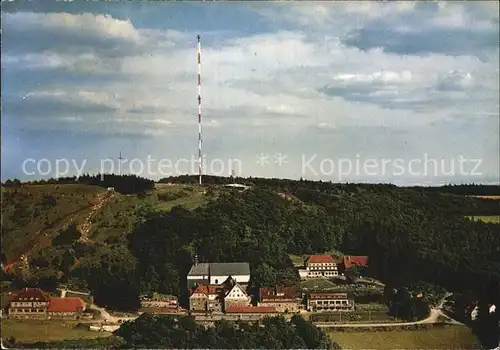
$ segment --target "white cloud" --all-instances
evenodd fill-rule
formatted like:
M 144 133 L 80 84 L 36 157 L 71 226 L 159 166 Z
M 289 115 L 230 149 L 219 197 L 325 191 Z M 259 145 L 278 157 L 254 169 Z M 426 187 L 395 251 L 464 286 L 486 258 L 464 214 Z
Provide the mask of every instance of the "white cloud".
M 481 110 L 491 112 L 498 103 L 498 71 L 491 61 L 481 61 L 473 55 L 451 55 L 429 52 L 423 56 L 385 52 L 383 48 L 360 49 L 345 43 L 347 33 L 377 22 L 396 32 L 421 33 L 414 19 L 419 17 L 424 24 L 453 30 L 470 23 L 472 16 L 468 11 L 454 12 L 446 8 L 423 16 L 416 3 L 383 4 L 366 2 L 346 8 L 337 3 L 289 4 L 285 7 L 259 4 L 270 18 L 299 24 L 298 28 L 225 39 L 216 46 L 204 46 L 202 52 L 202 112 L 208 147 L 244 152 L 246 147 L 275 147 L 274 138 L 292 140 L 282 141 L 281 146 L 300 151 L 330 146 L 339 152 L 348 150 L 353 144 L 373 151 L 388 152 L 399 146 L 390 145 L 400 139 L 390 134 L 404 131 L 412 134 L 427 130 L 419 141 L 438 148 L 440 139 L 426 128 L 457 130 L 462 124 L 476 123 L 478 131 L 491 132 L 491 120 L 476 113 Z M 93 14 L 75 15 L 64 14 L 50 15 L 27 15 L 28 23 L 40 23 L 39 29 L 20 22 L 21 15 L 11 17 L 5 32 L 23 32 L 27 37 L 37 39 L 35 31 L 44 34 L 66 31 L 66 39 L 75 37 L 74 42 L 54 40 L 41 46 L 22 42 L 23 50 L 15 50 L 16 42 L 10 40 L 11 51 L 1 55 L 5 65 L 19 69 L 43 70 L 61 74 L 61 81 L 40 86 L 26 99 L 15 103 L 6 99 L 7 112 L 23 128 L 69 130 L 80 128 L 96 134 L 182 137 L 190 135 L 196 143 L 197 126 L 196 51 L 193 34 L 167 29 L 144 29 L 136 27 L 130 22 Z M 373 130 L 389 134 L 365 141 Z M 92 28 L 84 26 L 94 20 L 99 24 Z M 460 36 L 450 35 L 449 40 L 459 42 Z
M 5 14 L 3 20 L 8 33 L 11 27 L 19 31 L 30 32 L 35 32 L 41 30 L 56 32 L 63 32 L 66 34 L 72 34 L 76 36 L 85 35 L 91 36 L 97 39 L 108 38 L 117 38 L 134 41 L 140 40 L 140 34 L 130 21 L 115 19 L 108 15 L 87 13 L 80 14 L 60 13 L 46 13 L 15 12 Z
M 438 79 L 438 84 L 437 89 L 447 91 L 456 90 L 463 90 L 473 86 L 473 78 L 471 73 L 454 70 L 441 75 Z
M 400 72 L 394 71 L 380 71 L 369 74 L 338 74 L 333 77 L 334 80 L 343 82 L 348 83 L 352 82 L 357 83 L 401 83 L 410 82 L 412 79 L 412 74 L 409 70 L 405 70 Z

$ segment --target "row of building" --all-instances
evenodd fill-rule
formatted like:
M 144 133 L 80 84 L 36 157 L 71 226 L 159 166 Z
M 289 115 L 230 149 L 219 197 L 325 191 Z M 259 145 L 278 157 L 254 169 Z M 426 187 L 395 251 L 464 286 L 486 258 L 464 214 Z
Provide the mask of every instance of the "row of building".
M 248 262 L 218 263 L 197 263 L 195 258 L 195 263 L 187 275 L 188 288 L 191 292 L 189 309 L 194 312 L 239 313 L 294 313 L 304 309 L 310 311 L 348 311 L 354 309 L 354 301 L 347 293 L 335 292 L 311 292 L 303 294 L 299 289 L 292 287 L 261 288 L 258 292 L 257 303 L 252 303 L 252 297 L 247 294 L 247 288 L 250 281 L 250 267 Z M 36 288 L 26 288 L 16 292 L 12 292 L 5 308 L 9 317 L 16 318 L 61 319 L 78 319 L 88 315 L 83 315 L 87 307 L 85 301 L 80 298 L 70 297 L 66 298 L 52 297 L 41 290 Z M 331 278 L 337 276 L 352 265 L 366 267 L 368 262 L 367 257 L 360 257 L 346 256 L 340 260 L 329 255 L 313 255 L 304 260 L 304 268 L 298 271 L 301 279 L 318 278 Z M 169 297 L 160 299 L 154 298 L 142 300 L 142 308 L 161 309 L 178 309 L 178 302 L 176 297 Z
M 66 298 L 52 297 L 40 289 L 36 288 L 25 288 L 17 292 L 10 292 L 9 299 L 6 304 L 7 315 L 11 318 L 50 319 L 80 319 L 86 310 L 86 303 L 80 298 L 70 297 Z
M 251 296 L 248 295 L 243 286 L 230 277 L 225 282 L 219 285 L 207 284 L 194 287 L 190 296 L 190 311 L 195 312 L 224 313 L 296 313 L 302 310 L 317 312 L 322 311 L 343 311 L 345 312 L 354 310 L 354 300 L 348 293 L 342 292 L 309 292 L 304 294 L 297 288 L 293 286 L 279 286 L 272 288 L 260 288 L 259 293 L 259 301 L 253 305 Z
M 219 285 L 230 276 L 240 284 L 247 285 L 250 280 L 250 268 L 249 263 L 245 262 L 219 263 L 198 263 L 195 257 L 195 262 L 187 276 L 188 289 L 192 288 L 194 285 L 209 284 Z M 320 278 L 332 278 L 341 275 L 352 266 L 356 266 L 364 270 L 368 265 L 368 256 L 351 256 L 335 257 L 331 255 L 324 254 L 322 255 L 311 255 L 304 260 L 303 267 L 297 270 L 301 279 Z
M 368 256 L 354 256 L 334 257 L 333 255 L 312 255 L 305 259 L 303 268 L 297 270 L 301 279 L 320 278 L 332 278 L 343 274 L 348 269 L 353 266 L 363 269 L 368 266 Z
M 294 313 L 304 309 L 310 311 L 350 311 L 354 309 L 354 299 L 344 292 L 310 292 L 303 294 L 298 288 L 281 286 L 273 288 L 260 288 L 257 303 L 253 307 L 252 297 L 246 293 L 250 278 L 250 266 L 247 262 L 219 263 L 198 263 L 196 258 L 195 263 L 188 274 L 187 278 L 188 288 L 191 292 L 190 297 L 190 308 L 191 312 L 240 313 Z M 304 268 L 297 270 L 301 279 L 318 278 L 332 278 L 354 265 L 363 268 L 368 265 L 368 258 L 364 256 L 346 256 L 340 259 L 329 255 L 310 255 L 304 262 Z

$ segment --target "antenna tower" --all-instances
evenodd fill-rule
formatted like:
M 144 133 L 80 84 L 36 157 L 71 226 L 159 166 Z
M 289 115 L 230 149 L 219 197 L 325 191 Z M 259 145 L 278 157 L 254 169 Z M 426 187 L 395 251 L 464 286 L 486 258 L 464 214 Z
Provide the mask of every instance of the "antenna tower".
M 118 167 L 118 175 L 121 175 L 121 169 L 122 161 L 124 158 L 122 156 L 121 151 L 120 151 L 118 159 L 119 160 Z
M 236 173 L 234 163 L 235 163 L 234 160 L 231 164 L 231 177 L 234 182 L 235 176 L 236 178 Z
M 197 37 L 198 48 L 197 51 L 197 55 L 198 77 L 197 75 L 198 83 L 198 97 L 197 95 L 198 103 L 198 160 L 199 180 L 199 184 L 202 185 L 202 124 L 201 101 L 201 39 L 199 34 Z

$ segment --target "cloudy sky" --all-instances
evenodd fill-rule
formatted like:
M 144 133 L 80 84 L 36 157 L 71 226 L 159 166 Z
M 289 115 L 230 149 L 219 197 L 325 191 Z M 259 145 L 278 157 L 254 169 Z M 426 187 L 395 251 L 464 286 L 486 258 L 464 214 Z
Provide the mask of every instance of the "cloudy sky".
M 205 173 L 229 175 L 232 164 L 242 176 L 302 178 L 342 181 L 393 182 L 397 184 L 483 182 L 499 182 L 499 50 L 498 5 L 494 2 L 427 3 L 407 2 L 340 2 L 144 3 L 95 2 L 56 3 L 47 1 L 32 3 L 2 3 L 2 180 L 13 177 L 28 179 L 54 176 L 56 159 L 68 159 L 71 174 L 76 174 L 75 163 L 91 173 L 109 169 L 121 151 L 125 159 L 122 172 L 134 172 L 152 178 L 197 171 L 196 164 L 187 165 L 178 161 L 195 159 L 198 149 L 196 35 L 202 36 L 202 102 Z M 64 161 L 59 161 L 60 173 L 65 171 Z

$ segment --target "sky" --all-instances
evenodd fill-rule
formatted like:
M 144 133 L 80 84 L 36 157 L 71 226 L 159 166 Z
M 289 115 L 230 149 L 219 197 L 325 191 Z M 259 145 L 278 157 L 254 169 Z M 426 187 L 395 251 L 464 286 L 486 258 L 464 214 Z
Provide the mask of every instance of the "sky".
M 243 176 L 305 179 L 338 182 L 377 182 L 401 184 L 499 183 L 499 19 L 497 2 L 214 2 L 2 2 L 2 62 L 1 177 L 27 180 L 99 172 L 132 173 L 153 179 L 198 172 L 197 34 L 201 35 L 203 174 Z

